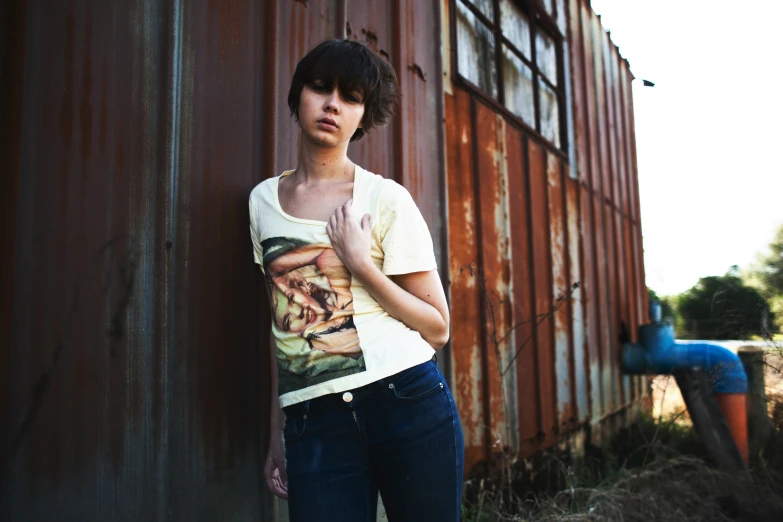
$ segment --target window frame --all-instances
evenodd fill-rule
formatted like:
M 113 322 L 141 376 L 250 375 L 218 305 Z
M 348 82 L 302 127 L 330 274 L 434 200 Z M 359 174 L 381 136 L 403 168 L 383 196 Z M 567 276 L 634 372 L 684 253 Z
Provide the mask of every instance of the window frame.
M 567 121 L 566 110 L 564 48 L 567 42 L 565 34 L 561 33 L 556 18 L 560 16 L 567 17 L 567 9 L 562 13 L 558 13 L 558 2 L 553 1 L 554 18 L 546 11 L 540 0 L 511 0 L 528 18 L 530 26 L 530 60 L 502 33 L 500 0 L 491 0 L 493 8 L 493 19 L 489 19 L 471 0 L 451 0 L 450 5 L 450 38 L 453 51 L 450 56 L 451 61 L 452 81 L 465 88 L 510 120 L 547 144 L 560 154 L 565 155 L 568 148 L 566 127 Z M 475 17 L 489 28 L 495 42 L 494 54 L 497 88 L 497 99 L 459 73 L 459 46 L 457 32 L 458 3 L 462 4 Z M 532 126 L 505 106 L 505 90 L 503 68 L 503 45 L 507 48 L 531 70 L 535 121 Z M 539 81 L 543 82 L 556 93 L 558 108 L 558 129 L 559 145 L 541 134 L 540 97 Z M 557 85 L 554 85 L 538 67 L 536 52 L 536 37 L 539 31 L 555 42 Z

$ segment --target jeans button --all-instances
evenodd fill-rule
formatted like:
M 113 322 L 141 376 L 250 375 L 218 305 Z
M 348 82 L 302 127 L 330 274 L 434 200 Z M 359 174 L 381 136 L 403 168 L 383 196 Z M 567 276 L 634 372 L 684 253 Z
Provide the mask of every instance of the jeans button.
M 352 401 L 353 397 L 353 395 L 349 392 L 345 392 L 342 397 L 343 401 L 344 401 L 347 403 Z

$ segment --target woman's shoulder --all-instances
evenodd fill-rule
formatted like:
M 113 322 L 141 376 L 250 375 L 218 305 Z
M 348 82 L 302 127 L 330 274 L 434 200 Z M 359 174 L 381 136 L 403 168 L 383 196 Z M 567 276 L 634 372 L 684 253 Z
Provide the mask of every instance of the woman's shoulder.
M 386 207 L 395 207 L 402 202 L 406 202 L 412 199 L 410 194 L 406 188 L 392 179 L 384 177 L 366 170 L 362 169 L 362 179 L 361 184 L 364 188 L 365 193 L 374 199 L 376 199 Z
M 281 175 L 276 175 L 266 179 L 254 187 L 251 192 L 249 198 L 251 207 L 255 205 L 268 204 L 273 204 L 277 189 L 279 179 Z
M 256 197 L 266 192 L 271 190 L 272 186 L 276 186 L 278 176 L 275 176 L 268 178 L 263 181 L 255 186 L 251 192 L 251 198 Z

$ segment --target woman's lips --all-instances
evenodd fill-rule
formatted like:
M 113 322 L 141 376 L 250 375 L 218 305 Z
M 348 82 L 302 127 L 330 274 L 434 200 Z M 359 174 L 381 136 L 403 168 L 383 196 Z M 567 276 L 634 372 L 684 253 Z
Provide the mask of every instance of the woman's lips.
M 331 131 L 335 131 L 339 128 L 334 120 L 328 119 L 322 119 L 317 122 L 318 127 L 324 130 Z
M 309 326 L 310 324 L 314 323 L 317 316 L 315 312 L 310 307 L 306 307 L 304 310 L 305 314 L 305 324 Z

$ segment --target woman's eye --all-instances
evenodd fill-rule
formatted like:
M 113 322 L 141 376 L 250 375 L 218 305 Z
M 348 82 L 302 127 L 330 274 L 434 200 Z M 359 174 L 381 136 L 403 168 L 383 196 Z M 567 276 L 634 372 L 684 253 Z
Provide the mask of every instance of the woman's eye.
M 347 96 L 347 100 L 355 103 L 359 103 L 361 102 L 361 98 L 358 94 L 354 93 L 352 93 Z

